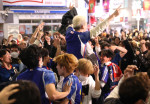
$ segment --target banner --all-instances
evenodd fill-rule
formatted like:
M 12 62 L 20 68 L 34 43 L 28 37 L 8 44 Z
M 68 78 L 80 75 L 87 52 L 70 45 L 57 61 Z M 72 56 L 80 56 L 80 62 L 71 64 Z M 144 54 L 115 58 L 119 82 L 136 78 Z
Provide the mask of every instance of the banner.
M 17 24 L 10 24 L 8 25 L 8 29 L 7 33 L 8 31 L 8 36 L 10 35 L 14 35 L 12 36 L 17 39 L 19 32 L 19 25 Z
M 124 21 L 123 17 L 120 17 L 120 22 L 123 22 Z
M 3 5 L 6 6 L 67 6 L 67 0 L 3 0 Z
M 103 0 L 103 4 L 104 10 L 105 12 L 109 12 L 109 0 Z
M 90 23 L 93 24 L 95 24 L 93 23 L 97 21 L 96 20 L 95 16 L 90 16 Z
M 95 13 L 95 2 L 97 1 L 93 0 L 90 0 L 89 3 L 89 8 L 88 13 Z
M 33 25 L 26 25 L 26 29 L 25 30 L 26 34 L 28 34 L 28 35 L 33 33 L 32 26 Z
M 124 8 L 125 6 L 125 2 L 127 6 L 128 4 L 128 0 L 109 0 L 109 4 L 109 9 L 117 9 L 121 4 L 121 8 Z M 104 0 L 104 1 L 108 1 L 108 0 Z
M 125 22 L 128 22 L 128 17 L 125 17 Z
M 19 33 L 21 34 L 25 34 L 25 25 L 20 25 L 19 28 Z
M 150 10 L 150 0 L 144 0 L 143 3 L 143 10 Z

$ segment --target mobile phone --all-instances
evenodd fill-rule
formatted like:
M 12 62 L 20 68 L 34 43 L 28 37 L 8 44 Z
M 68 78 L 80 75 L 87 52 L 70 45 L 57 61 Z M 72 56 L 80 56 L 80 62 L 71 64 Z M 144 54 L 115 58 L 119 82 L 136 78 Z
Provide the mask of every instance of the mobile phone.
M 89 89 L 89 84 L 85 85 L 82 85 L 82 93 L 86 94 L 85 95 L 85 96 L 88 95 Z

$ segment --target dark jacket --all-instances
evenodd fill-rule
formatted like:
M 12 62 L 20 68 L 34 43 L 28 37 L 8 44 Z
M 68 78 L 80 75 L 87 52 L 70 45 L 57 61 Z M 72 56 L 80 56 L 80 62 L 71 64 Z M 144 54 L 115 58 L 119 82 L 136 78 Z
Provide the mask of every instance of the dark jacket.
M 150 52 L 146 51 L 138 55 L 137 56 L 138 67 L 141 72 L 147 72 L 150 67 Z
M 125 47 L 127 50 L 128 51 L 124 57 L 122 58 L 120 67 L 122 71 L 123 73 L 124 71 L 128 65 L 132 65 L 133 64 L 134 56 L 134 52 L 129 42 L 127 41 L 129 40 L 124 40 L 123 43 L 125 46 Z
M 60 33 L 65 35 L 66 33 L 66 29 L 68 26 L 68 25 L 72 24 L 73 17 L 77 15 L 77 12 L 75 7 L 73 8 L 69 11 L 64 14 L 62 18 L 61 26 L 58 31 Z
M 49 53 L 49 56 L 52 58 L 54 58 L 57 50 L 57 48 L 52 45 L 48 45 L 46 40 L 45 42 L 44 40 L 44 48 L 48 49 Z

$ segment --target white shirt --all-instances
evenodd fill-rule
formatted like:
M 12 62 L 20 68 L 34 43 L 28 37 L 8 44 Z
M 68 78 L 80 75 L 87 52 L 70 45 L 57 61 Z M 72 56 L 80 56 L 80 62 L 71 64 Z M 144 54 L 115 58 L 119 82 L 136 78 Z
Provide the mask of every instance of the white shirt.
M 92 104 L 92 98 L 99 98 L 101 93 L 101 89 L 99 90 L 95 90 L 95 82 L 91 75 L 84 81 L 81 81 L 82 85 L 86 85 L 89 84 L 89 90 L 88 95 L 84 96 L 83 101 L 82 103 L 85 104 Z M 80 79 L 80 78 L 79 77 L 79 79 Z

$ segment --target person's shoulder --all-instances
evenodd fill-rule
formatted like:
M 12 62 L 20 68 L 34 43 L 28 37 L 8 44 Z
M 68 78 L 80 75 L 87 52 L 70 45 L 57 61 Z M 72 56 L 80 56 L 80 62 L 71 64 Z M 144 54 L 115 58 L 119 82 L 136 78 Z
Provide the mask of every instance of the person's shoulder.
M 76 75 L 73 75 L 71 76 L 75 83 L 73 84 L 81 84 L 81 82 Z
M 88 78 L 89 82 L 91 81 L 95 81 L 94 80 L 92 76 L 90 74 Z
M 71 77 L 75 79 L 79 79 L 78 78 L 76 75 L 72 74 Z
M 42 71 L 46 73 L 55 73 L 53 71 L 45 69 L 46 68 L 39 68 L 36 70 L 41 71 Z
M 26 76 L 26 73 L 30 71 L 27 69 L 26 70 L 20 73 L 17 77 L 18 78 L 23 77 L 21 76 Z

